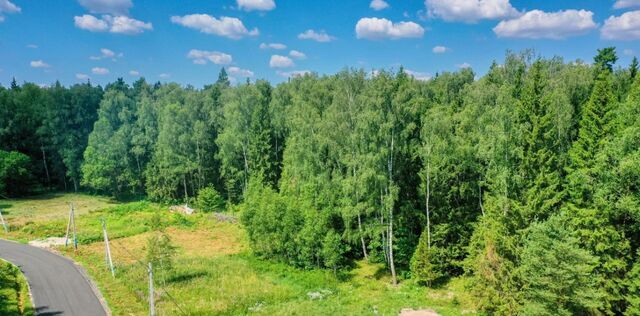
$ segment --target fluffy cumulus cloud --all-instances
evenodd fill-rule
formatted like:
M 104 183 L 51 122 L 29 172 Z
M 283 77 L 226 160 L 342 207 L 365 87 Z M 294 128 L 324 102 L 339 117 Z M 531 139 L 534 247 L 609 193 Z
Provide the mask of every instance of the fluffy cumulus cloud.
M 159 76 L 159 78 L 164 79 L 168 79 L 172 76 L 170 74 L 166 73 L 161 73 Z
M 302 52 L 295 50 L 291 50 L 288 55 L 296 59 L 305 59 L 307 55 Z
M 300 77 L 310 73 L 312 72 L 308 70 L 304 70 L 286 71 L 282 71 L 278 70 L 277 72 L 276 70 L 276 74 L 282 77 L 288 78 L 293 77 Z
M 623 52 L 624 55 L 628 56 L 632 56 L 634 55 L 634 51 L 631 49 L 624 49 Z
M 125 16 L 118 16 L 104 15 L 100 18 L 87 14 L 80 16 L 74 16 L 74 22 L 76 27 L 93 32 L 107 32 L 131 35 L 136 35 L 148 30 L 152 30 L 153 28 L 152 24 L 141 21 Z
M 385 9 L 389 7 L 388 3 L 386 1 L 382 0 L 372 0 L 370 3 L 370 8 L 377 11 Z
M 0 0 L 0 22 L 3 22 L 5 19 L 3 13 L 10 13 L 8 14 L 16 13 L 20 13 L 22 9 L 10 1 L 8 0 Z
M 230 64 L 233 60 L 231 55 L 225 53 L 214 51 L 205 51 L 203 50 L 191 49 L 187 55 L 187 58 L 192 59 L 194 64 L 199 64 L 203 65 L 209 62 L 219 65 L 223 65 Z
M 614 3 L 613 7 L 616 9 L 625 9 L 635 7 L 640 7 L 640 0 L 618 0 Z
M 607 19 L 601 29 L 601 34 L 602 38 L 612 40 L 636 40 L 640 39 L 640 10 L 638 11 L 633 11 L 627 12 L 619 16 L 612 16 Z
M 446 53 L 446 52 L 450 51 L 450 48 L 443 46 L 439 46 L 441 45 L 433 47 L 432 52 L 438 54 Z
M 90 76 L 86 74 L 81 73 L 77 73 L 75 76 L 77 79 L 82 80 L 89 80 L 90 78 Z
M 279 50 L 286 49 L 287 47 L 286 45 L 279 43 L 261 43 L 259 47 L 261 48 L 259 49 L 274 49 Z
M 286 56 L 276 55 L 272 55 L 269 64 L 271 68 L 286 68 L 295 66 L 295 65 L 292 59 Z
M 44 60 L 35 60 L 30 62 L 30 66 L 33 68 L 50 68 L 51 66 L 43 61 Z
M 440 18 L 449 21 L 461 21 L 469 23 L 473 23 L 485 19 L 500 19 L 518 16 L 519 12 L 511 5 L 509 0 L 424 0 L 429 16 Z
M 130 76 L 136 77 L 140 76 L 140 72 L 136 70 L 130 70 L 129 73 Z
M 361 39 L 381 39 L 388 38 L 392 39 L 411 38 L 418 38 L 423 36 L 425 30 L 421 26 L 413 22 L 402 22 L 394 23 L 389 20 L 382 18 L 362 18 L 357 23 L 355 28 L 357 37 Z
M 101 48 L 100 51 L 101 54 L 97 56 L 90 56 L 90 59 L 93 60 L 109 59 L 109 58 L 115 61 L 118 57 L 122 57 L 124 53 L 118 53 L 118 54 L 111 50 L 107 48 Z
M 471 65 L 469 63 L 465 62 L 461 63 L 463 64 L 458 64 L 455 66 L 461 69 L 470 68 L 471 68 Z
M 245 27 L 242 21 L 236 18 L 223 16 L 218 19 L 212 16 L 205 14 L 190 14 L 192 15 L 178 16 L 172 16 L 171 19 L 172 22 L 186 27 L 198 30 L 204 33 L 217 35 L 233 39 L 239 39 L 246 36 L 255 36 L 259 35 L 259 30 L 256 28 L 249 30 Z
M 76 27 L 93 32 L 102 32 L 107 31 L 109 27 L 106 21 L 97 18 L 91 15 L 85 14 L 86 15 L 78 16 L 74 16 L 74 23 Z
M 100 75 L 104 75 L 109 74 L 110 71 L 106 68 L 100 67 L 95 67 L 91 70 L 93 74 Z
M 100 13 L 118 15 L 127 15 L 129 10 L 133 5 L 132 0 L 78 0 L 79 4 L 84 7 L 88 10 L 93 13 Z
M 299 40 L 300 39 L 307 40 L 313 40 L 319 42 L 330 42 L 332 41 L 336 38 L 328 34 L 323 30 L 322 30 L 318 32 L 314 30 L 310 29 L 298 35 Z
M 538 10 L 533 10 L 527 12 L 520 17 L 500 22 L 493 30 L 498 37 L 508 38 L 551 39 L 561 39 L 584 34 L 597 27 L 593 19 L 593 12 L 584 10 L 569 10 L 554 12 L 546 12 Z
M 253 77 L 254 75 L 255 74 L 251 71 L 246 69 L 244 69 L 234 66 L 232 66 L 228 68 L 227 71 L 231 76 L 240 77 Z
M 236 0 L 238 7 L 239 8 L 246 11 L 268 11 L 272 10 L 276 8 L 276 3 L 272 0 Z

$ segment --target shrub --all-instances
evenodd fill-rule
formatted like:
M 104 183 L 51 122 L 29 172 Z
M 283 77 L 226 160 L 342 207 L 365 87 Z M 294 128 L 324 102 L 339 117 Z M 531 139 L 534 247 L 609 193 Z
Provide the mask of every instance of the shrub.
M 197 197 L 197 205 L 202 211 L 207 212 L 219 212 L 224 210 L 224 201 L 221 195 L 212 187 L 206 187 L 199 190 Z

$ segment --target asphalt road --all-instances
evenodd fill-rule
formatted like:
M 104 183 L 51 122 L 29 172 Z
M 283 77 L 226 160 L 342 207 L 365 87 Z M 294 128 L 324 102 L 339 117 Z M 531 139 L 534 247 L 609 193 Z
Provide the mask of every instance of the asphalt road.
M 107 315 L 84 271 L 70 260 L 42 249 L 30 246 L 0 239 L 0 258 L 4 259 L 19 267 L 23 272 L 29 283 L 34 303 L 36 314 L 46 316 L 51 315 L 98 316 Z

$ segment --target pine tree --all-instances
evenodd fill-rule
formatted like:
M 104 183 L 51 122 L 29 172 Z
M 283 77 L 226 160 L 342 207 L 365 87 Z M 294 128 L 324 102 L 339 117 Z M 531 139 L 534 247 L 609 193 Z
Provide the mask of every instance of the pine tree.
M 630 65 L 629 68 L 630 77 L 632 81 L 636 79 L 636 76 L 638 72 L 639 66 L 638 60 L 637 57 L 634 56 Z

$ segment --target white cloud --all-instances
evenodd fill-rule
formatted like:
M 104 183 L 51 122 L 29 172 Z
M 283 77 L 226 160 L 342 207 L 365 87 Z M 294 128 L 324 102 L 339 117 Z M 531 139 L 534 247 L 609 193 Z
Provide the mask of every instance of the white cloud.
M 142 33 L 146 30 L 152 30 L 153 28 L 152 23 L 148 23 L 124 16 L 119 16 L 103 15 L 100 19 L 92 15 L 86 14 L 82 16 L 74 16 L 74 22 L 76 27 L 93 32 L 104 32 L 108 31 L 112 33 L 118 33 L 122 34 L 133 35 Z
M 447 21 L 461 21 L 469 23 L 473 23 L 485 19 L 498 19 L 514 17 L 520 14 L 511 4 L 509 0 L 425 0 L 425 4 L 427 8 L 429 16 L 441 18 Z
M 253 77 L 254 75 L 255 74 L 251 71 L 246 69 L 242 69 L 238 67 L 232 66 L 227 69 L 227 70 L 229 74 L 233 76 L 244 77 Z
M 132 35 L 143 33 L 146 30 L 152 30 L 153 28 L 151 22 L 147 23 L 131 18 L 124 16 L 117 16 L 112 18 L 109 15 L 102 17 L 109 22 L 111 26 L 110 31 L 112 33 L 118 33 Z
M 239 8 L 246 11 L 251 11 L 255 10 L 262 11 L 269 11 L 275 9 L 276 5 L 274 1 L 272 0 L 236 0 L 238 7 Z
M 129 73 L 130 77 L 131 76 L 137 77 L 140 76 L 140 75 L 139 71 L 135 70 L 130 70 Z
M 8 14 L 16 13 L 20 13 L 22 9 L 10 1 L 8 0 L 0 0 L 0 23 L 5 21 L 5 16 L 1 14 L 4 13 L 10 13 Z
M 162 73 L 158 76 L 162 79 L 167 79 L 171 77 L 171 75 L 166 73 Z
M 292 59 L 286 56 L 276 55 L 272 55 L 269 64 L 271 68 L 284 68 L 291 67 L 295 66 L 295 65 Z
M 356 23 L 356 29 L 357 38 L 372 39 L 381 39 L 388 38 L 392 39 L 409 38 L 418 38 L 423 36 L 425 30 L 421 26 L 413 22 L 402 22 L 394 23 L 389 20 L 382 18 L 362 18 Z
M 121 57 L 124 55 L 121 53 L 117 54 L 113 51 L 109 49 L 105 48 L 102 48 L 100 49 L 101 55 L 97 56 L 90 56 L 90 59 L 93 60 L 99 60 L 103 59 L 110 58 L 115 61 L 118 58 L 116 57 Z
M 640 10 L 627 12 L 619 16 L 612 16 L 607 19 L 601 29 L 601 37 L 605 39 L 614 40 L 635 40 L 640 39 Z
M 117 15 L 126 15 L 133 4 L 131 0 L 78 0 L 79 4 L 87 9 L 93 13 L 101 13 Z
M 570 10 L 554 12 L 545 12 L 538 10 L 532 10 L 517 18 L 500 22 L 493 30 L 498 37 L 508 38 L 551 39 L 561 39 L 584 34 L 598 26 L 593 19 L 593 12 L 584 10 Z
M 230 64 L 232 61 L 232 56 L 221 52 L 213 51 L 205 51 L 203 50 L 191 49 L 187 55 L 187 58 L 192 59 L 194 64 L 199 64 L 204 65 L 209 61 L 215 64 L 222 65 Z
M 33 44 L 29 44 L 25 47 L 33 49 L 37 49 L 38 47 L 37 45 Z
M 446 53 L 446 52 L 450 51 L 450 48 L 443 46 L 435 46 L 434 48 L 433 46 L 432 52 L 438 54 Z
M 640 7 L 640 0 L 618 0 L 614 3 L 613 8 L 618 9 L 625 9 L 635 7 Z
M 296 50 L 292 50 L 289 52 L 289 56 L 290 56 L 297 59 L 306 59 L 306 54 L 305 54 L 302 52 Z
M 378 11 L 381 10 L 385 9 L 389 7 L 389 5 L 386 1 L 382 0 L 372 0 L 369 6 L 374 10 Z
M 50 68 L 51 66 L 43 61 L 41 60 L 30 61 L 30 66 L 34 68 Z
M 313 40 L 319 42 L 329 42 L 335 39 L 335 37 L 329 35 L 323 30 L 319 31 L 321 32 L 317 32 L 314 30 L 310 29 L 298 35 L 299 40 L 300 39 L 306 39 Z
M 286 72 L 278 70 L 276 73 L 278 75 L 286 78 L 293 77 L 297 77 L 304 76 L 304 75 L 312 73 L 312 72 L 308 70 L 304 70 L 290 71 Z
M 287 47 L 286 45 L 279 43 L 261 43 L 259 47 L 261 49 L 275 49 L 279 50 L 286 49 Z
M 81 73 L 77 73 L 75 76 L 77 79 L 82 80 L 89 80 L 90 78 L 91 77 L 86 74 Z
M 404 69 L 404 72 L 417 80 L 423 81 L 427 81 L 431 79 L 432 77 L 432 75 L 428 73 L 419 72 L 410 70 L 408 69 Z
M 469 63 L 465 62 L 461 63 L 463 64 L 458 64 L 455 66 L 461 69 L 470 68 L 471 68 L 471 65 Z
M 634 51 L 631 49 L 624 49 L 623 54 L 627 56 L 632 56 L 634 55 Z
M 22 9 L 10 1 L 8 0 L 0 0 L 0 23 L 5 21 L 5 16 L 1 14 L 4 13 L 10 13 L 8 14 L 16 13 L 20 13 Z
M 74 16 L 74 23 L 76 27 L 93 32 L 102 32 L 107 31 L 109 27 L 106 21 L 97 18 L 91 15 L 86 14 L 82 16 Z
M 91 69 L 92 73 L 98 75 L 104 75 L 109 74 L 109 70 L 106 68 L 99 67 L 95 67 Z
M 171 16 L 171 22 L 190 28 L 198 30 L 204 33 L 217 35 L 233 39 L 239 39 L 246 36 L 255 36 L 259 35 L 259 31 L 256 27 L 250 31 L 245 27 L 242 21 L 236 18 L 222 16 L 218 19 L 206 14 L 191 14 L 193 15 L 177 16 Z

